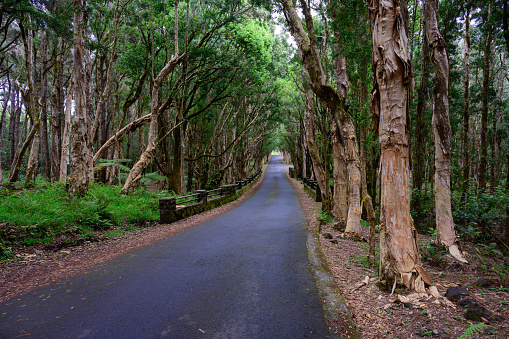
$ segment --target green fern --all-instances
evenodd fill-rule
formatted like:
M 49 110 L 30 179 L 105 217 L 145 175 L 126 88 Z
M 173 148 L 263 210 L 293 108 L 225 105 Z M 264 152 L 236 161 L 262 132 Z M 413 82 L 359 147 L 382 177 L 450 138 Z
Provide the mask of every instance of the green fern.
M 148 184 L 153 181 L 163 181 L 167 180 L 167 177 L 163 176 L 156 172 L 151 172 L 153 173 L 146 173 L 140 180 L 140 182 L 144 184 Z
M 476 333 L 487 327 L 492 327 L 492 326 L 484 324 L 485 323 L 478 323 L 480 324 L 475 324 L 466 329 L 464 334 L 459 337 L 458 339 L 464 339 L 468 338 L 472 336 Z
M 130 159 L 99 159 L 94 167 L 94 171 L 98 171 L 110 166 L 114 166 L 119 168 L 123 171 L 128 172 L 130 171 L 130 168 L 122 164 L 123 163 L 127 163 L 131 161 Z

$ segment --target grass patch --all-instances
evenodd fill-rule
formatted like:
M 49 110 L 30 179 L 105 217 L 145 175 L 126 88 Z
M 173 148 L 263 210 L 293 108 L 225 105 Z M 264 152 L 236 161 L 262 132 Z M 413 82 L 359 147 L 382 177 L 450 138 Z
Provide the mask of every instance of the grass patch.
M 88 196 L 81 198 L 68 196 L 63 184 L 58 183 L 52 184 L 36 181 L 34 188 L 12 192 L 7 190 L 2 191 L 2 197 L 0 201 L 0 260 L 11 256 L 10 246 L 26 246 L 51 243 L 56 237 L 67 236 L 73 236 L 81 238 L 86 238 L 95 236 L 97 232 L 102 232 L 113 226 L 123 226 L 127 229 L 130 224 L 159 220 L 159 209 L 158 202 L 159 198 L 170 195 L 167 191 L 155 192 L 140 189 L 128 195 L 120 195 L 121 187 L 98 184 L 90 184 Z M 116 230 L 106 234 L 111 237 Z M 138 229 L 135 225 L 131 229 Z

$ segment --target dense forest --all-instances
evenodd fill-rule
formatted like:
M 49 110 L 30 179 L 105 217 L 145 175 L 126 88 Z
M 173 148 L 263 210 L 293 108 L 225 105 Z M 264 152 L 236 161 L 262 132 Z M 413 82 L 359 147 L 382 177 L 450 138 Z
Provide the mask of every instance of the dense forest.
M 415 233 L 432 234 L 458 261 L 465 261 L 457 241 L 472 241 L 491 246 L 498 253 L 509 251 L 509 127 L 507 55 L 509 51 L 508 4 L 507 0 L 341 1 L 280 0 L 276 1 L 218 0 L 161 1 L 157 0 L 50 0 L 46 1 L 4 0 L 0 6 L 0 180 L 1 196 L 7 198 L 25 191 L 62 187 L 62 195 L 86 200 L 91 186 L 117 187 L 115 195 L 128 195 L 146 186 L 180 195 L 200 189 L 211 189 L 243 178 L 261 168 L 272 151 L 281 151 L 294 166 L 297 176 L 316 179 L 322 192 L 324 212 L 340 223 L 351 238 L 359 237 L 362 219 L 370 224 L 370 260 L 375 261 L 374 233 L 380 231 L 380 281 L 389 288 L 398 283 L 419 289 L 424 287 Z M 0 220 L 14 227 L 23 226 L 22 221 Z M 5 252 L 8 240 L 0 239 Z

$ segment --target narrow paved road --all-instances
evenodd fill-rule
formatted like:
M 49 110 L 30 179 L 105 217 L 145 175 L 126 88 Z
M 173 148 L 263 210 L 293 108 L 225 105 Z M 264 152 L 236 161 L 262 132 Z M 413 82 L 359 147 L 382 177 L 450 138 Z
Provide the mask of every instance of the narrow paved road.
M 280 157 L 275 156 L 268 167 L 265 179 L 258 191 L 235 209 L 159 242 L 121 256 L 86 273 L 64 280 L 60 284 L 48 286 L 0 304 L 0 338 L 11 338 L 24 335 L 39 338 L 317 338 L 329 337 L 322 306 L 307 257 L 305 222 L 293 188 L 285 177 Z

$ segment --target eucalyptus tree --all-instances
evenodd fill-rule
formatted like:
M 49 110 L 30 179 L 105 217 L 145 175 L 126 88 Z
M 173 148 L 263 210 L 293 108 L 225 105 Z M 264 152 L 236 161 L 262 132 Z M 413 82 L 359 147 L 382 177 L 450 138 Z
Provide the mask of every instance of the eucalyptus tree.
M 479 181 L 478 186 L 480 192 L 486 188 L 487 180 L 488 152 L 487 133 L 488 135 L 488 112 L 489 108 L 488 99 L 488 93 L 490 85 L 490 76 L 492 36 L 493 32 L 492 15 L 492 2 L 490 2 L 487 9 L 487 13 L 484 17 L 484 21 L 486 29 L 486 35 L 484 52 L 483 75 L 482 98 L 481 132 L 480 141 L 480 153 L 479 176 Z
M 434 0 L 425 0 L 424 15 L 426 41 L 429 45 L 430 55 L 434 70 L 433 85 L 433 125 L 435 141 L 435 199 L 437 234 L 437 241 L 447 247 L 452 255 L 461 262 L 466 262 L 458 248 L 451 207 L 451 186 L 450 182 L 452 150 L 452 134 L 449 116 L 449 94 L 450 80 L 449 61 L 445 42 L 438 28 L 438 3 Z
M 91 180 L 91 157 L 89 143 L 91 143 L 89 132 L 90 120 L 92 116 L 90 111 L 91 103 L 91 79 L 92 75 L 90 50 L 87 46 L 86 41 L 88 34 L 88 12 L 86 7 L 87 3 L 86 0 L 74 0 L 75 9 L 73 27 L 74 25 L 73 68 L 73 77 L 75 104 L 75 110 L 74 119 L 72 124 L 70 158 L 70 170 L 71 176 L 69 180 L 70 184 L 69 193 L 80 196 L 88 194 L 88 187 Z
M 409 102 L 412 79 L 412 71 L 409 51 L 408 30 L 408 14 L 405 1 L 388 1 L 370 0 L 369 5 L 371 25 L 374 80 L 374 86 L 372 94 L 372 105 L 375 120 L 378 124 L 381 157 L 380 190 L 381 200 L 380 223 L 380 264 L 379 275 L 381 284 L 389 288 L 398 282 L 410 288 L 424 291 L 424 283 L 418 271 L 420 260 L 417 244 L 417 235 L 410 212 L 410 199 Z
M 359 193 L 360 173 L 358 170 L 358 154 L 356 142 L 356 136 L 348 126 L 349 123 L 345 107 L 345 100 L 339 96 L 336 90 L 328 81 L 322 65 L 317 45 L 312 15 L 308 3 L 304 0 L 300 1 L 304 16 L 307 30 L 306 32 L 298 15 L 293 1 L 289 0 L 280 0 L 279 3 L 284 13 L 292 35 L 297 43 L 299 48 L 303 64 L 309 76 L 309 83 L 311 88 L 314 93 L 331 112 L 338 126 L 341 126 L 340 130 L 343 135 L 343 139 L 350 143 L 346 148 L 349 163 L 353 165 L 349 174 L 349 179 L 357 183 L 353 190 L 349 190 L 349 215 L 347 221 L 347 226 L 345 232 L 358 236 L 360 232 L 360 204 Z

